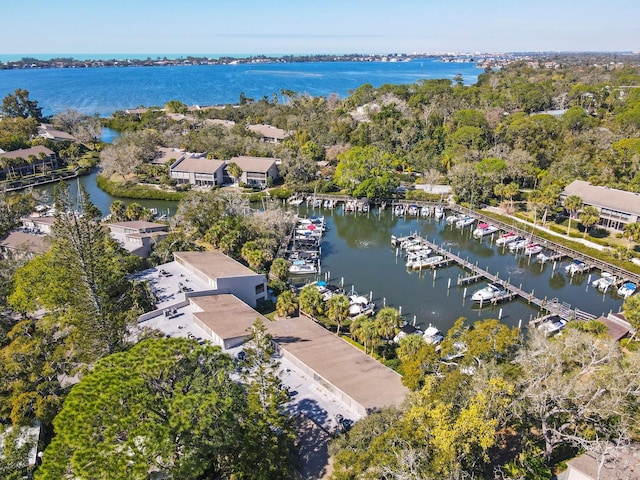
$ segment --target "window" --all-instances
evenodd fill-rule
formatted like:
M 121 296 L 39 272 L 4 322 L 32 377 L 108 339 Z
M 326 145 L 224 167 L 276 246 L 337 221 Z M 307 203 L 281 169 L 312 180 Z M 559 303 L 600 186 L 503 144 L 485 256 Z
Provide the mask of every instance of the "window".
M 259 294 L 263 293 L 265 291 L 265 287 L 264 283 L 260 283 L 262 284 L 256 285 L 255 290 L 256 295 Z

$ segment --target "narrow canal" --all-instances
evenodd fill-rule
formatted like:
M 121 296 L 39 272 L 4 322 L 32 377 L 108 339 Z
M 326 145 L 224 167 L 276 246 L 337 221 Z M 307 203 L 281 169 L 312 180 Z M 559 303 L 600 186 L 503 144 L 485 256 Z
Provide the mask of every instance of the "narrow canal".
M 512 326 L 523 325 L 538 314 L 538 309 L 521 299 L 480 307 L 471 301 L 471 294 L 486 285 L 486 280 L 463 287 L 457 287 L 458 276 L 468 274 L 455 264 L 434 270 L 408 271 L 401 253 L 397 255 L 390 242 L 391 235 L 401 236 L 416 233 L 489 271 L 540 298 L 554 298 L 597 316 L 620 310 L 623 300 L 617 296 L 614 288 L 604 294 L 591 286 L 588 280 L 598 278 L 600 272 L 596 271 L 584 275 L 568 276 L 564 268 L 572 259 L 565 259 L 559 262 L 542 264 L 521 252 L 517 254 L 504 247 L 497 247 L 488 236 L 481 240 L 472 237 L 472 226 L 461 230 L 434 218 L 396 217 L 388 210 L 381 213 L 375 210 L 368 214 L 344 213 L 340 206 L 336 211 L 300 208 L 300 215 L 324 215 L 328 229 L 322 243 L 322 271 L 318 278 L 330 277 L 330 282 L 337 284 L 343 279 L 346 291 L 353 288 L 362 295 L 368 296 L 372 292 L 373 300 L 380 306 L 384 304 L 400 309 L 406 319 L 424 327 L 432 324 L 444 331 L 448 330 L 458 317 L 466 317 L 469 321 L 500 317 L 503 322 Z

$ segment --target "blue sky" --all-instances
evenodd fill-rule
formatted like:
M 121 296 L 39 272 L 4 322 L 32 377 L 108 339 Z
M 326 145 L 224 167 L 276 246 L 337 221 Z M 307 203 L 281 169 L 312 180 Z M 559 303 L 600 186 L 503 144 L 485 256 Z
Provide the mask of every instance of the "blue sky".
M 474 52 L 541 51 L 640 51 L 640 0 L 537 0 L 394 0 L 111 0 L 107 1 L 87 0 L 2 0 L 1 5 L 0 54 L 74 53 L 259 54 L 313 53 Z

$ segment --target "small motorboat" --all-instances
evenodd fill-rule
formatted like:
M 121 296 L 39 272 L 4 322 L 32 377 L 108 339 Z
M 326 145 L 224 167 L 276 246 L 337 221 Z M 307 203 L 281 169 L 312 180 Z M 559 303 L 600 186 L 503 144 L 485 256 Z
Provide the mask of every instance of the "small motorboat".
M 637 288 L 637 284 L 632 282 L 625 282 L 617 291 L 617 295 L 621 297 L 626 298 L 625 299 L 634 294 Z
M 456 224 L 460 219 L 461 218 L 454 214 L 451 215 L 446 218 L 447 225 L 448 224 Z
M 435 266 L 443 261 L 444 257 L 440 255 L 436 255 L 431 257 L 424 257 L 415 261 L 411 265 L 412 270 L 421 270 L 421 269 Z
M 601 277 L 597 279 L 592 282 L 592 286 L 596 288 L 601 291 L 607 291 L 610 286 L 615 283 L 616 279 L 617 278 L 608 272 L 602 272 Z
M 411 205 L 409 205 L 407 213 L 411 216 L 417 216 L 419 213 L 419 208 L 417 205 L 413 204 Z
M 428 343 L 434 345 L 438 345 L 444 339 L 444 335 L 434 326 L 430 325 L 425 331 L 423 335 L 423 339 Z
M 477 228 L 473 231 L 473 236 L 477 238 L 480 238 L 485 236 L 490 235 L 498 231 L 498 228 L 492 225 L 490 225 L 486 223 L 480 223 Z
M 426 206 L 423 206 L 420 211 L 420 215 L 423 217 L 427 217 L 431 215 L 431 211 L 430 207 Z
M 362 315 L 373 315 L 375 308 L 375 303 L 370 302 L 368 298 L 357 294 L 353 294 L 348 297 L 350 302 L 350 304 L 348 312 L 349 316 L 354 317 Z
M 443 218 L 444 214 L 444 210 L 442 206 L 439 205 L 435 207 L 434 214 L 435 218 L 439 220 Z
M 533 242 L 531 242 L 526 245 L 524 249 L 525 254 L 529 256 L 534 255 L 535 255 L 542 252 L 543 248 L 540 244 Z
M 399 204 L 394 207 L 394 214 L 397 216 L 403 216 L 405 213 L 405 209 L 404 205 L 400 204 Z
M 510 251 L 518 251 L 522 249 L 528 244 L 530 243 L 528 240 L 522 237 L 518 237 L 517 239 L 510 243 L 509 243 L 508 247 Z
M 464 216 L 456 222 L 455 226 L 458 228 L 464 228 L 468 226 L 473 224 L 476 220 L 472 217 L 468 216 Z
M 394 342 L 399 343 L 402 338 L 409 335 L 424 335 L 421 329 L 409 323 L 405 323 L 400 330 L 394 337 Z
M 567 321 L 558 316 L 553 316 L 542 322 L 537 328 L 545 333 L 546 336 L 551 336 L 555 334 L 560 332 L 566 325 Z
M 565 266 L 565 272 L 570 275 L 572 276 L 576 274 L 584 272 L 586 265 L 584 262 L 578 259 L 574 259 L 569 265 Z
M 517 235 L 513 232 L 508 232 L 503 235 L 497 239 L 495 243 L 499 246 L 506 245 L 516 240 L 517 239 Z
M 293 262 L 293 263 L 289 268 L 289 273 L 293 275 L 311 275 L 317 273 L 317 267 L 313 264 L 307 262 L 303 260 L 298 260 Z
M 500 297 L 504 295 L 506 292 L 505 288 L 499 283 L 491 283 L 485 287 L 474 292 L 471 297 L 474 302 L 481 303 L 487 302 Z

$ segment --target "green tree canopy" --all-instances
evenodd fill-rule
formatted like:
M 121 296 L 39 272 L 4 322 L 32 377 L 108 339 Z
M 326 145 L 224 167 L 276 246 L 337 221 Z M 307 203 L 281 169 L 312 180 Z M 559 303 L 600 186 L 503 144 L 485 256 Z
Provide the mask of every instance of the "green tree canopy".
M 259 426 L 250 412 L 247 393 L 229 376 L 233 368 L 230 358 L 215 347 L 198 345 L 195 341 L 175 338 L 150 340 L 139 343 L 130 350 L 107 357 L 98 362 L 93 370 L 73 388 L 54 423 L 56 435 L 45 452 L 43 463 L 37 474 L 38 480 L 71 478 L 94 479 L 146 479 L 155 472 L 172 478 L 225 477 L 235 474 L 240 478 L 264 478 L 259 453 L 271 449 L 272 435 L 267 438 L 252 434 Z

